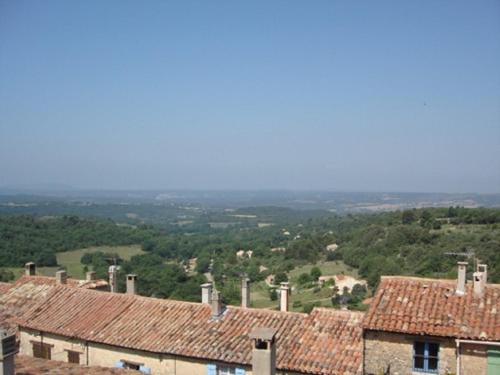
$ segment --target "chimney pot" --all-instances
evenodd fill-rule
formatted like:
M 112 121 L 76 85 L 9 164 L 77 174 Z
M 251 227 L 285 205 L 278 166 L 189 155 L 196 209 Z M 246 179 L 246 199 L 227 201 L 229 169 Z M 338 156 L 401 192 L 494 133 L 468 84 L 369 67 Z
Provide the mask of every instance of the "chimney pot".
M 109 280 L 110 292 L 113 293 L 117 293 L 118 291 L 118 286 L 117 277 L 118 267 L 115 265 L 113 265 L 109 267 Z
M 95 281 L 97 279 L 96 272 L 94 271 L 90 271 L 86 273 L 86 280 L 87 282 L 91 281 Z
M 223 312 L 223 308 L 220 293 L 216 290 L 214 288 L 212 295 L 211 308 L 212 306 L 212 319 L 217 319 L 221 316 Z
M 25 275 L 28 276 L 32 276 L 36 275 L 36 264 L 33 262 L 29 262 L 25 264 Z
M 474 272 L 473 277 L 473 286 L 474 296 L 480 298 L 484 295 L 484 293 L 487 281 L 487 265 L 483 264 L 479 264 L 478 263 L 476 272 Z
M 206 283 L 201 285 L 202 291 L 202 303 L 211 305 L 212 300 L 212 291 L 213 287 L 212 283 Z
M 126 284 L 126 293 L 128 294 L 132 294 L 132 295 L 136 294 L 136 287 L 137 275 L 133 274 L 129 274 L 127 275 Z
M 464 295 L 465 293 L 466 279 L 466 270 L 468 263 L 466 262 L 458 262 L 458 273 L 457 282 L 456 293 L 460 295 Z
M 241 306 L 244 308 L 249 308 L 250 306 L 250 279 L 245 276 L 245 277 L 242 278 L 241 291 L 242 294 L 241 299 Z
M 266 328 L 258 327 L 253 329 L 249 336 L 253 340 L 252 359 L 252 373 L 260 375 L 276 375 L 276 346 L 275 337 L 277 330 L 273 328 Z
M 286 312 L 289 311 L 289 283 L 287 282 L 282 282 L 280 285 L 280 311 Z
M 55 276 L 56 280 L 56 283 L 60 285 L 64 285 L 67 284 L 67 272 L 64 270 L 61 270 L 57 271 Z

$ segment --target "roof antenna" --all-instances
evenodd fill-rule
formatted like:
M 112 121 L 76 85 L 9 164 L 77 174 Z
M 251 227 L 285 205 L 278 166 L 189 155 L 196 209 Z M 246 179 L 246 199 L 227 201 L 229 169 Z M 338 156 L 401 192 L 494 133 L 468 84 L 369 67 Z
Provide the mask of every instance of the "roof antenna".
M 443 253 L 446 255 L 459 256 L 463 256 L 469 259 L 472 258 L 473 258 L 473 269 L 476 270 L 478 261 L 475 255 L 475 250 L 472 248 L 470 247 L 465 249 L 467 251 L 463 252 L 447 252 Z

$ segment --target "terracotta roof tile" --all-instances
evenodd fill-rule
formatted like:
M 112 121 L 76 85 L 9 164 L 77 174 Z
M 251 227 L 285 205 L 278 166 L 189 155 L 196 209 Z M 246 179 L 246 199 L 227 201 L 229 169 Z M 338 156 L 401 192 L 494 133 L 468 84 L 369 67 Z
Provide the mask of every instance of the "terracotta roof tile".
M 42 285 L 53 286 L 57 285 L 55 277 L 37 275 L 33 276 L 28 276 L 24 275 L 15 282 L 14 285 L 24 284 L 30 282 L 36 285 Z M 74 287 L 89 289 L 94 289 L 103 287 L 108 286 L 108 281 L 100 279 L 90 281 L 74 279 L 75 278 L 67 278 L 67 286 Z
M 3 294 L 7 292 L 13 285 L 12 283 L 2 282 L 0 282 L 0 294 Z
M 456 282 L 452 280 L 440 280 L 404 277 L 383 277 L 364 320 L 363 325 L 364 329 L 454 337 L 466 339 L 500 340 L 500 285 L 487 284 L 483 298 L 474 297 L 472 285 L 468 284 L 464 295 L 460 295 L 455 292 Z
M 14 317 L 19 316 L 30 308 L 44 299 L 53 288 L 57 286 L 55 277 L 40 276 L 23 276 L 13 283 L 1 283 L 8 286 L 2 285 L 0 291 L 0 328 L 9 329 L 14 328 L 12 321 Z M 103 280 L 96 280 L 89 283 L 73 279 L 68 279 L 68 287 L 88 288 L 90 286 L 91 290 L 96 286 L 102 286 L 101 281 L 103 281 L 107 286 L 107 282 Z
M 336 310 L 316 309 L 310 314 L 290 313 L 260 309 L 246 309 L 229 306 L 219 320 L 212 320 L 210 305 L 121 294 L 102 293 L 91 290 L 59 286 L 53 288 L 41 304 L 32 307 L 18 321 L 20 326 L 105 344 L 159 353 L 165 353 L 247 365 L 251 364 L 251 347 L 249 334 L 254 327 L 277 328 L 277 365 L 279 369 L 315 374 L 357 374 L 361 368 L 362 342 L 361 322 L 363 314 Z

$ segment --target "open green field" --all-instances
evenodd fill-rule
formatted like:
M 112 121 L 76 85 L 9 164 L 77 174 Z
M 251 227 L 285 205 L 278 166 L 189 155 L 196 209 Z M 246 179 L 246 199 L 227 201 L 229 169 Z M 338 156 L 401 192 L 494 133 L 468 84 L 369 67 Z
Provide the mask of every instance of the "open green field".
M 100 251 L 108 253 L 115 253 L 125 260 L 129 260 L 132 256 L 142 254 L 144 253 L 140 245 L 129 245 L 127 246 L 106 246 L 92 247 L 70 251 L 64 252 L 60 252 L 56 254 L 58 264 L 66 268 L 67 272 L 71 277 L 80 279 L 84 278 L 83 265 L 79 262 L 84 253 L 90 253 Z
M 340 261 L 332 261 L 318 262 L 316 265 L 310 264 L 298 267 L 289 272 L 288 276 L 290 281 L 295 285 L 300 274 L 305 273 L 309 274 L 313 267 L 318 267 L 321 271 L 322 275 L 325 276 L 339 274 L 343 273 L 357 278 L 358 276 L 357 270 L 344 264 L 344 262 L 339 260 Z
M 331 300 L 334 291 L 326 286 L 315 293 L 313 289 L 297 289 L 293 290 L 290 297 L 289 306 L 291 311 L 302 312 L 303 310 L 303 306 L 309 303 L 319 303 L 325 307 L 332 307 Z M 251 299 L 252 306 L 258 308 L 278 308 L 279 304 L 279 298 L 275 301 L 271 301 L 269 297 L 268 288 L 264 281 L 256 284 L 252 284 Z
M 142 254 L 144 253 L 140 245 L 129 245 L 127 246 L 108 246 L 92 247 L 70 251 L 64 252 L 60 252 L 56 254 L 57 262 L 60 266 L 65 267 L 70 277 L 79 279 L 83 279 L 85 275 L 83 270 L 83 266 L 80 262 L 82 255 L 86 253 L 90 253 L 100 251 L 110 253 L 117 253 L 122 259 L 129 260 L 132 256 Z M 59 267 L 37 267 L 37 274 L 47 276 L 54 276 Z M 23 275 L 24 268 L 6 267 L 2 269 L 13 271 L 16 279 Z
M 45 276 L 55 276 L 55 274 L 58 269 L 58 267 L 37 267 L 37 274 Z M 24 272 L 24 268 L 8 267 L 1 267 L 1 269 L 7 270 L 13 272 L 15 279 L 17 279 L 22 276 Z
M 358 277 L 357 271 L 347 266 L 341 261 L 328 261 L 324 262 L 319 262 L 315 265 L 304 265 L 293 270 L 288 274 L 292 287 L 295 287 L 290 296 L 290 311 L 302 312 L 303 306 L 310 303 L 318 303 L 322 306 L 327 307 L 332 307 L 331 300 L 333 294 L 333 290 L 327 287 L 321 288 L 319 291 L 314 289 L 303 289 L 297 288 L 297 279 L 301 273 L 310 273 L 311 269 L 315 266 L 319 267 L 323 275 L 333 275 L 343 273 L 354 277 Z M 278 308 L 279 300 L 275 301 L 271 301 L 269 297 L 268 287 L 265 282 L 260 282 L 252 285 L 251 294 L 252 307 L 261 308 Z

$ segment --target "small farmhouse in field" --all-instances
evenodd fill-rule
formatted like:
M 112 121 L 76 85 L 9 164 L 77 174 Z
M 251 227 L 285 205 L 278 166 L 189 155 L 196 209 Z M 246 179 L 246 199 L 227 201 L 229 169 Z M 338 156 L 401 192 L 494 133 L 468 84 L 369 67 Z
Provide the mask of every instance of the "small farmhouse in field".
M 350 293 L 355 284 L 366 286 L 366 280 L 358 279 L 354 278 L 354 277 L 342 274 L 338 274 L 336 275 L 330 275 L 320 276 L 318 280 L 321 286 L 322 285 L 331 280 L 335 281 L 335 285 L 338 291 L 341 295 L 345 287 L 348 291 Z
M 333 252 L 337 250 L 338 249 L 338 245 L 335 243 L 331 244 L 330 244 L 326 246 L 326 250 L 329 252 Z

